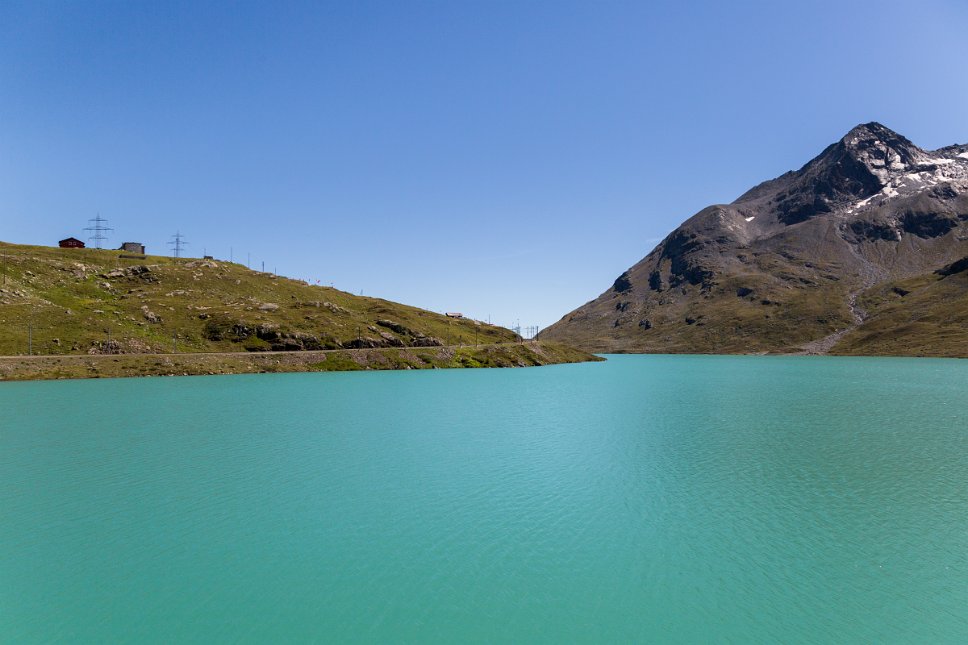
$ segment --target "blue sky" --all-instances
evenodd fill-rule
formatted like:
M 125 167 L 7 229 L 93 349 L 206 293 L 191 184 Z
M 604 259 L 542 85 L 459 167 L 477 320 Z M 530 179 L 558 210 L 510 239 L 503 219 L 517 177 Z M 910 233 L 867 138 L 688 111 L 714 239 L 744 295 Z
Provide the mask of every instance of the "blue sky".
M 343 2 L 339 3 L 0 2 L 0 240 L 49 245 L 68 235 L 83 237 L 87 220 L 99 213 L 114 227 L 110 242 L 141 241 L 157 254 L 180 229 L 193 256 L 208 253 L 296 277 L 440 311 L 456 310 L 501 324 L 547 325 L 600 293 L 682 221 L 707 204 L 729 202 L 754 184 L 800 166 L 859 122 L 878 120 L 928 149 L 968 139 L 968 4 L 960 0 L 800 2 Z

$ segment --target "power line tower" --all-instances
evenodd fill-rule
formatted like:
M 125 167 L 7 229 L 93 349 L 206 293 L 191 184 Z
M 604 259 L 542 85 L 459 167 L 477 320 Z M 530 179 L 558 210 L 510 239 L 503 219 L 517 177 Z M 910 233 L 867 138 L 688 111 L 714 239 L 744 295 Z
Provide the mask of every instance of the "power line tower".
M 180 232 L 176 232 L 172 237 L 172 240 L 167 243 L 168 245 L 172 247 L 173 253 L 173 257 L 180 258 L 184 247 L 188 245 L 188 242 L 184 241 L 184 236 Z
M 83 230 L 94 233 L 87 239 L 94 241 L 95 248 L 100 249 L 102 248 L 102 243 L 108 239 L 107 233 L 113 231 L 113 228 L 106 226 L 108 220 L 100 217 L 99 212 L 96 218 L 88 220 L 91 225 Z

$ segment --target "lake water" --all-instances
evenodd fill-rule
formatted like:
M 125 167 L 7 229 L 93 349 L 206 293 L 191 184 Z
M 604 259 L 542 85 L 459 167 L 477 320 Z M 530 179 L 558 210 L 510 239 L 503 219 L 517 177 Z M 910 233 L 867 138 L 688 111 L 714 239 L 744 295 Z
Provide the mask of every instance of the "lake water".
M 299 642 L 404 641 L 629 642 L 968 642 L 968 360 L 786 357 L 615 356 L 606 363 L 524 369 L 231 376 L 0 384 L 0 642 Z

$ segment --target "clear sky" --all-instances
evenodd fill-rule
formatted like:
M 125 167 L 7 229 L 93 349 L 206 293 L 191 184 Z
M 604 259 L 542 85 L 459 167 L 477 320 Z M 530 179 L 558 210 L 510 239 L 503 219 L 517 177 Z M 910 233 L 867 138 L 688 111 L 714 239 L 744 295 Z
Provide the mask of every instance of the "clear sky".
M 99 212 L 114 229 L 109 244 L 138 240 L 159 254 L 177 230 L 187 236 L 189 255 L 212 254 L 297 277 L 436 310 L 459 311 L 500 324 L 547 325 L 600 293 L 682 221 L 707 204 L 729 202 L 753 185 L 803 164 L 858 123 L 878 120 L 928 149 L 968 140 L 968 3 L 963 0 L 747 2 L 388 1 L 384 2 L 60 2 L 0 1 L 0 240 L 49 245 L 66 236 L 87 237 L 82 228 Z

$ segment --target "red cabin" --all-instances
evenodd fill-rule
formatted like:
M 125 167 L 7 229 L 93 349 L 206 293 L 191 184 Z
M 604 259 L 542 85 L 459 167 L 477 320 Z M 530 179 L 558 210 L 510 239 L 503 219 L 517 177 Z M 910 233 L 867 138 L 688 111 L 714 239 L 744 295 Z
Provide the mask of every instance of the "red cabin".
M 59 248 L 85 248 L 85 243 L 79 239 L 72 237 L 70 237 L 63 240 L 59 241 Z

